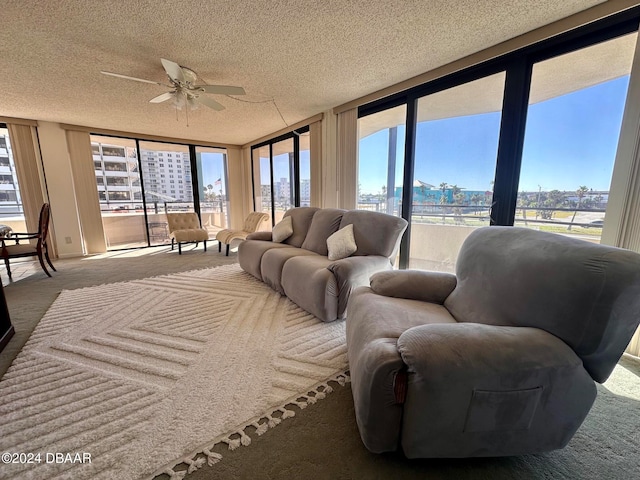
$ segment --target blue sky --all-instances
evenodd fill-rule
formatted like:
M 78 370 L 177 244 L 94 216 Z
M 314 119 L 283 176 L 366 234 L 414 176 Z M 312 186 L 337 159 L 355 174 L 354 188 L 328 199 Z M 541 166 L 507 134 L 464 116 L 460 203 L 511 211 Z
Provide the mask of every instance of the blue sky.
M 537 191 L 540 186 L 544 192 L 553 189 L 572 191 L 583 185 L 595 190 L 609 190 L 628 83 L 628 76 L 617 79 L 535 104 L 529 107 L 519 191 Z M 489 113 L 418 123 L 416 139 L 416 161 L 414 178 L 437 186 L 441 183 L 455 184 L 468 190 L 490 190 L 495 171 L 500 112 Z M 360 154 L 359 182 L 362 193 L 378 193 L 386 182 L 388 134 L 385 130 L 362 139 L 359 146 Z M 396 187 L 402 184 L 402 160 L 404 152 L 404 126 L 398 129 Z
M 205 187 L 210 184 L 214 186 L 214 192 L 219 195 L 221 187 L 224 194 L 226 192 L 224 175 L 223 160 L 223 154 L 219 153 L 202 152 L 200 153 L 202 160 L 202 179 L 199 179 L 203 186 Z M 221 185 L 215 185 L 216 180 L 221 179 Z

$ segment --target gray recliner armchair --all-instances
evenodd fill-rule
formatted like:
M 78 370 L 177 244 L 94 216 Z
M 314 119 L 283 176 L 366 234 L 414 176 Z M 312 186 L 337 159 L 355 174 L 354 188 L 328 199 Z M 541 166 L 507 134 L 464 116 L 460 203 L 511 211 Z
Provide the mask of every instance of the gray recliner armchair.
M 415 270 L 380 272 L 371 277 L 371 287 L 361 287 L 351 294 L 347 324 L 347 345 L 357 422 L 364 445 L 374 453 L 402 449 L 408 458 L 492 456 L 518 455 L 562 448 L 570 441 L 590 410 L 596 396 L 595 381 L 601 383 L 609 377 L 640 321 L 640 254 L 553 234 L 513 227 L 485 227 L 473 232 L 463 244 L 457 263 L 456 275 Z

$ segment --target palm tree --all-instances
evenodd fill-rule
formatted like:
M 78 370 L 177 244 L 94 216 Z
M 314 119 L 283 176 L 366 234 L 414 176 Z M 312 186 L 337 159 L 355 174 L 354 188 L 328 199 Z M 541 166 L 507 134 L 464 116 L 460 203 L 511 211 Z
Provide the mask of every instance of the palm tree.
M 521 209 L 525 227 L 526 226 L 528 225 L 526 214 L 526 207 L 530 206 L 530 201 L 525 192 L 523 190 L 518 197 L 518 203 L 521 208 Z
M 537 207 L 541 209 L 538 212 L 541 218 L 548 220 L 553 218 L 554 212 L 555 209 L 561 207 L 565 201 L 565 194 L 557 190 L 552 190 L 548 192 L 542 192 L 541 203 Z
M 579 209 L 582 202 L 582 200 L 584 196 L 589 190 L 589 188 L 583 185 L 576 190 L 577 197 L 578 195 L 578 200 L 569 226 L 568 229 L 570 231 L 577 213 Z
M 442 193 L 440 199 L 439 203 L 443 206 L 441 207 L 442 215 L 442 222 L 445 223 L 445 213 L 446 213 L 444 205 L 447 203 L 446 194 L 446 190 L 447 192 L 448 185 L 446 182 L 442 182 L 439 186 Z
M 422 207 L 422 212 L 423 214 L 425 210 L 425 206 L 427 202 L 425 196 L 426 198 L 426 186 L 422 183 L 419 188 L 419 193 L 421 202 L 423 206 Z
M 458 191 L 459 192 L 455 193 L 454 199 L 455 207 L 454 206 L 455 221 L 457 224 L 464 223 L 462 219 L 462 213 L 461 208 L 465 201 L 465 196 L 458 187 Z
M 470 199 L 471 203 L 475 204 L 476 207 L 479 207 L 480 202 L 483 200 L 483 196 L 478 193 L 474 193 L 476 194 L 471 195 Z M 475 211 L 476 215 L 478 212 L 478 208 L 476 208 Z

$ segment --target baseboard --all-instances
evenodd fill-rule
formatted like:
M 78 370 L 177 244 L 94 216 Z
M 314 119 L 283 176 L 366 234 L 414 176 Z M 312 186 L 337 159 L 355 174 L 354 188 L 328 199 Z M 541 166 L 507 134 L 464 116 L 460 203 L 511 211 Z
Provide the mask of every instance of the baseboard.
M 4 334 L 0 340 L 0 350 L 1 352 L 8 343 L 9 343 L 10 339 L 14 336 L 15 332 L 13 325 L 10 326 L 10 327 Z
M 85 255 L 81 253 L 69 253 L 65 254 L 59 254 L 58 253 L 57 258 L 63 259 L 68 258 L 77 258 L 84 257 Z M 56 259 L 52 258 L 52 261 Z

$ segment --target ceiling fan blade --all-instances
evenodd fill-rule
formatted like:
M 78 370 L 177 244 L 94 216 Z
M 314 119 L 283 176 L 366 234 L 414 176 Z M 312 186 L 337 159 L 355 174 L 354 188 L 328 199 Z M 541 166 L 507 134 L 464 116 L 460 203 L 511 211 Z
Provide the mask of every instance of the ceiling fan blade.
M 216 85 L 198 85 L 193 88 L 198 89 L 206 93 L 211 94 L 239 95 L 244 95 L 246 94 L 245 90 L 241 87 L 234 86 Z
M 167 92 L 153 98 L 148 102 L 153 103 L 160 103 L 171 99 L 175 97 L 174 96 L 175 92 Z
M 157 85 L 169 87 L 169 86 L 161 83 L 149 80 L 137 78 L 115 73 L 105 71 L 101 71 L 102 74 L 119 78 L 141 82 L 146 83 L 155 84 Z
M 204 105 L 217 111 L 220 111 L 225 109 L 225 107 L 221 104 L 214 100 L 203 96 L 198 96 L 200 97 L 194 97 L 192 100 L 196 102 Z
M 184 74 L 181 67 L 176 63 L 166 59 L 161 58 L 162 64 L 167 74 L 173 81 L 180 82 L 185 82 Z

